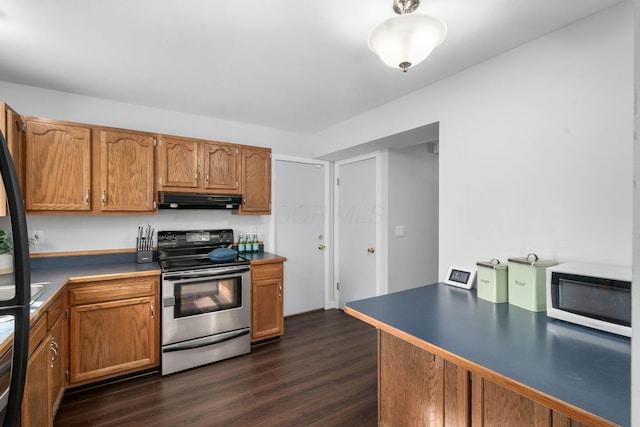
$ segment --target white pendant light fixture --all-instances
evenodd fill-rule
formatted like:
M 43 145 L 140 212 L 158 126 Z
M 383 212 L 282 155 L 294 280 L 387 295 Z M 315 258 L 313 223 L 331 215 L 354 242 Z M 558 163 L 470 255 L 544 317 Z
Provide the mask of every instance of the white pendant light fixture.
M 377 54 L 384 63 L 393 68 L 399 67 L 405 73 L 409 67 L 417 65 L 425 59 L 432 51 L 436 47 L 444 41 L 447 31 L 447 26 L 441 19 L 434 16 L 412 12 L 419 6 L 419 0 L 394 0 L 393 9 L 398 15 L 386 20 L 379 25 L 369 34 L 368 42 L 370 50 Z

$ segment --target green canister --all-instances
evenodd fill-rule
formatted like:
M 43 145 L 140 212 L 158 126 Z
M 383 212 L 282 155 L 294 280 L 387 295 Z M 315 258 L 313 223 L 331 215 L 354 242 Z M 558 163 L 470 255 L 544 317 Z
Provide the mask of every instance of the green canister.
M 508 278 L 508 302 L 512 304 L 531 311 L 546 311 L 546 269 L 558 263 L 550 260 L 540 260 L 536 254 L 531 253 L 527 257 L 521 258 L 508 258 L 508 265 L 509 269 Z
M 508 265 L 499 261 L 497 258 L 487 262 L 477 262 L 477 296 L 482 299 L 495 303 L 502 303 L 508 301 Z

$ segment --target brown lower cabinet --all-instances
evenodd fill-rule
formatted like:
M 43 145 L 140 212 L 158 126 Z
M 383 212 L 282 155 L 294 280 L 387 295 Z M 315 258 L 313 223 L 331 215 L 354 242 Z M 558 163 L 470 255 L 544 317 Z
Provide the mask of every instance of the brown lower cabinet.
M 105 280 L 70 285 L 69 292 L 70 318 L 70 386 L 76 386 L 159 366 L 159 314 L 158 310 L 159 298 L 159 277 L 155 276 L 146 277 Z
M 47 312 L 47 321 L 49 332 L 49 342 L 51 353 L 50 363 L 51 373 L 50 395 L 51 415 L 52 421 L 55 417 L 55 414 L 60 406 L 66 387 L 66 380 L 68 373 L 68 368 L 69 322 L 66 313 L 66 292 L 58 298 Z
M 252 342 L 280 336 L 284 334 L 284 317 L 283 312 L 284 290 L 284 264 L 282 260 L 267 263 L 251 264 L 252 296 L 251 335 Z
M 45 309 L 46 311 L 31 323 L 26 382 L 21 414 L 22 426 L 45 426 L 52 425 L 66 389 L 153 368 L 159 367 L 159 314 L 157 310 L 159 302 L 159 275 L 103 280 L 97 279 L 73 283 Z
M 379 330 L 379 426 L 541 426 L 556 427 L 579 427 L 587 425 L 512 390 L 431 353 L 424 349 L 384 331 Z
M 56 299 L 47 311 L 31 326 L 28 364 L 22 408 L 22 426 L 44 426 L 51 425 L 62 400 L 66 384 L 67 338 L 68 320 L 65 314 L 65 296 L 63 295 Z
M 47 426 L 52 424 L 52 412 L 50 408 L 50 384 L 51 380 L 49 360 L 50 360 L 50 347 L 47 339 L 43 339 L 29 357 L 27 367 L 27 374 L 23 399 L 22 412 L 22 426 Z

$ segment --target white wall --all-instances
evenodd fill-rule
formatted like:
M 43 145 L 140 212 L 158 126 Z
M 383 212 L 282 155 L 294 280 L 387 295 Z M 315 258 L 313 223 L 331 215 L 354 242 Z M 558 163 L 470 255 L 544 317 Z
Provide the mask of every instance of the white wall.
M 271 147 L 274 153 L 307 157 L 310 151 L 306 142 L 309 136 L 240 123 L 212 119 L 168 111 L 7 83 L 0 81 L 0 98 L 21 114 L 85 123 L 231 142 L 240 144 Z M 134 248 L 137 226 L 149 224 L 159 230 L 210 228 L 233 228 L 235 232 L 247 232 L 250 225 L 256 225 L 260 239 L 264 241 L 267 249 L 272 249 L 272 238 L 267 216 L 237 216 L 225 211 L 160 211 L 158 215 L 106 216 L 28 216 L 28 230 L 43 230 L 45 237 L 44 244 L 31 247 L 32 253 Z
M 317 156 L 434 122 L 440 121 L 440 182 L 439 275 L 441 280 L 450 264 L 471 264 L 486 259 L 523 256 L 530 252 L 561 261 L 578 260 L 631 265 L 633 95 L 633 2 L 627 1 L 450 77 L 426 88 L 324 131 L 313 138 Z
M 389 205 L 388 214 L 388 288 L 389 292 L 395 292 L 438 281 L 438 155 L 430 152 L 429 145 L 425 143 L 409 147 L 388 150 L 389 193 L 388 200 Z M 404 237 L 396 237 L 396 226 L 404 226 Z
M 0 100 L 8 104 L 22 115 L 34 116 L 92 124 L 196 138 L 207 139 L 246 145 L 263 146 L 272 148 L 274 154 L 282 154 L 309 157 L 310 152 L 307 135 L 236 122 L 214 119 L 171 111 L 117 102 L 9 83 L 0 81 Z
M 27 215 L 28 230 L 44 230 L 44 243 L 30 247 L 31 253 L 62 252 L 135 248 L 135 240 L 138 226 L 150 225 L 156 230 L 215 229 L 230 228 L 236 233 L 247 233 L 251 226 L 255 226 L 260 239 L 264 241 L 267 249 L 272 248 L 273 240 L 270 234 L 269 216 L 248 216 L 232 215 L 229 211 L 207 210 L 161 210 L 157 215 L 121 216 L 43 216 Z

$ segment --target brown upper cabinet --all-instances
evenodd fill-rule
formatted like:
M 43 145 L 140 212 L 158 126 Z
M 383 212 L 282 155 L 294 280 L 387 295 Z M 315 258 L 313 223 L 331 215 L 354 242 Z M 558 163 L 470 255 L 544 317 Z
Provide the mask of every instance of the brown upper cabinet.
M 271 215 L 271 149 L 214 141 L 164 135 L 35 117 L 22 117 L 0 102 L 0 130 L 6 135 L 19 177 L 28 214 L 106 214 L 157 213 L 157 190 L 175 192 L 215 194 L 242 194 L 243 202 L 237 214 Z M 0 187 L 0 216 L 6 215 L 5 196 Z
M 228 194 L 239 194 L 239 173 L 240 165 L 239 146 L 233 144 L 211 141 L 198 140 L 171 136 L 159 136 L 159 169 L 158 184 L 162 190 L 182 192 L 198 192 Z
M 51 121 L 38 121 L 26 119 L 26 150 L 25 155 L 26 165 L 26 211 L 91 211 L 91 128 L 84 126 L 59 123 Z
M 243 146 L 241 150 L 241 193 L 243 197 L 243 201 L 238 213 L 241 214 L 258 214 L 271 215 L 271 149 L 255 147 Z
M 101 156 L 100 160 L 101 176 L 101 210 L 118 212 L 127 211 L 151 212 L 155 210 L 154 189 L 154 144 L 155 138 L 149 134 L 124 131 L 100 130 L 100 136 Z
M 18 175 L 19 186 L 24 195 L 25 188 L 24 185 L 24 169 L 23 165 L 24 155 L 24 142 L 25 138 L 24 127 L 24 123 L 20 115 L 10 107 L 4 103 L 0 102 L 0 130 L 5 138 Z M 0 177 L 0 216 L 7 215 L 6 195 L 4 186 Z
M 155 212 L 154 187 L 154 139 L 152 134 L 34 118 L 26 118 L 26 146 L 25 159 L 26 181 L 26 208 L 28 212 L 85 212 L 90 213 Z

